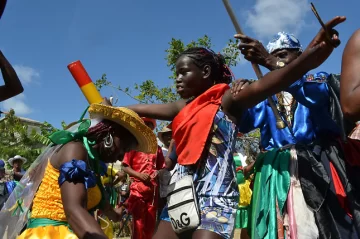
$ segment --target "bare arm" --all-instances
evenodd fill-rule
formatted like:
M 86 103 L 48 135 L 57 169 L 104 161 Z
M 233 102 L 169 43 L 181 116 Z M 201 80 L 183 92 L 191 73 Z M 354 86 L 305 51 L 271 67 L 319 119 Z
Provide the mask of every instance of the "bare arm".
M 111 220 L 115 222 L 117 222 L 121 220 L 123 215 L 124 209 L 122 207 L 118 208 L 112 208 L 110 204 L 111 203 L 107 203 L 103 211 L 104 214 Z
M 174 149 L 174 141 L 175 143 L 174 139 L 172 139 L 169 146 L 167 155 L 165 157 L 165 168 L 169 171 L 171 171 L 175 166 L 175 165 L 169 157 L 172 152 Z
M 0 65 L 3 78 L 6 85 L 0 86 L 0 102 L 22 93 L 24 90 L 20 81 L 15 71 L 11 65 L 5 57 L 1 51 L 0 52 Z
M 249 85 L 246 89 L 241 91 L 236 95 L 232 95 L 230 91 L 226 92 L 223 98 L 222 106 L 227 113 L 235 118 L 235 119 L 240 117 L 243 110 L 254 106 L 268 97 L 278 92 L 286 89 L 291 84 L 299 79 L 310 70 L 318 67 L 329 57 L 333 50 L 335 45 L 340 45 L 340 40 L 335 32 L 332 36 L 331 42 L 328 42 L 325 31 L 322 28 L 311 42 L 305 51 L 295 60 L 285 67 L 281 69 L 273 71 L 267 74 L 261 79 Z M 326 23 L 327 30 L 333 33 L 333 27 L 345 21 L 346 17 L 336 17 Z
M 162 120 L 172 121 L 175 117 L 186 104 L 186 100 L 180 100 L 175 102 L 164 104 L 139 104 L 135 105 L 127 106 L 126 107 L 134 111 L 138 114 L 143 117 L 147 117 L 155 119 Z
M 343 54 L 342 61 L 341 81 L 340 88 L 340 98 L 342 110 L 345 116 L 350 119 L 356 121 L 360 120 L 360 74 L 359 70 L 360 64 L 360 28 L 352 36 L 345 47 Z
M 91 215 L 85 208 L 87 204 L 87 191 L 84 184 L 79 182 L 75 183 L 66 181 L 60 186 L 61 196 L 65 212 L 67 219 L 67 221 L 74 232 L 80 239 L 93 238 L 106 239 L 107 237 L 102 231 L 100 226 Z M 82 160 L 86 162 L 87 160 L 87 153 L 81 143 L 77 143 L 73 142 L 65 145 L 54 158 L 52 161 L 53 166 L 61 165 L 74 159 Z

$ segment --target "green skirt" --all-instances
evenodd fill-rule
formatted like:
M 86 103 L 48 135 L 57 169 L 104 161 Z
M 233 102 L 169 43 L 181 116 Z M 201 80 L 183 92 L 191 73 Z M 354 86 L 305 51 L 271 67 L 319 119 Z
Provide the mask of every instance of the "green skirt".
M 250 207 L 239 207 L 236 213 L 236 220 L 235 227 L 236 229 L 240 229 L 247 228 L 248 224 L 248 208 Z

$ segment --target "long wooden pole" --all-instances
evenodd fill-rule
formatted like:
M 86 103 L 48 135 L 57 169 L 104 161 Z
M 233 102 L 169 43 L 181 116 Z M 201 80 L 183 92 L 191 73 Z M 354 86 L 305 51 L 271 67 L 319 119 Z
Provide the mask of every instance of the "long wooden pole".
M 229 0 L 223 0 L 224 5 L 233 24 L 235 29 L 238 34 L 244 34 L 237 20 L 235 15 L 229 2 Z M 285 124 L 280 115 L 278 111 L 275 103 L 271 96 L 267 98 L 270 106 L 275 116 L 276 120 L 276 125 L 278 129 L 282 129 L 285 128 Z M 258 65 L 252 62 L 252 66 L 258 79 L 260 79 L 264 76 L 263 75 Z

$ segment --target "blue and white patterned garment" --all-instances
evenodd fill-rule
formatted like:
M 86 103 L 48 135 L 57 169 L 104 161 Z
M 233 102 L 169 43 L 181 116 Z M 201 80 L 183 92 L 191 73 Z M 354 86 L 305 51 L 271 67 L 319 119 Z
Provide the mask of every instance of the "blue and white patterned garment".
M 236 126 L 224 113 L 220 108 L 214 119 L 213 127 L 208 139 L 206 148 L 209 152 L 194 166 L 185 166 L 177 165 L 174 172 L 171 182 L 175 182 L 184 176 L 192 173 L 199 202 L 201 217 L 201 225 L 197 228 L 214 232 L 227 239 L 231 239 L 235 225 L 236 211 L 239 198 L 238 186 L 236 180 L 236 174 L 233 156 L 233 150 L 235 146 L 236 136 L 238 130 Z M 166 207 L 161 216 L 161 220 L 169 221 Z
M 299 49 L 302 53 L 302 47 L 299 40 L 292 34 L 287 33 L 283 32 L 278 32 L 268 44 L 267 47 L 267 49 L 270 54 L 277 50 L 286 49 Z

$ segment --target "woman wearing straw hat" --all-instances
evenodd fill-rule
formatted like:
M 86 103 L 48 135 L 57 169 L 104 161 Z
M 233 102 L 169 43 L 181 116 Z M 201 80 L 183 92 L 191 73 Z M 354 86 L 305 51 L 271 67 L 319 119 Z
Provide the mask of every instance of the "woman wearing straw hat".
M 104 163 L 110 163 L 123 158 L 124 154 L 133 149 L 148 153 L 155 153 L 157 149 L 156 137 L 137 114 L 126 108 L 116 108 L 99 104 L 92 104 L 89 109 L 91 120 L 83 120 L 84 113 L 80 120 L 69 129 L 56 132 L 49 137 L 53 144 L 41 154 L 29 169 L 11 195 L 0 214 L 0 224 L 7 222 L 15 224 L 16 228 L 7 232 L 10 238 L 16 237 L 26 223 L 28 228 L 17 238 L 69 238 L 107 238 L 99 225 L 90 213 L 100 208 L 111 220 L 117 221 L 122 218 L 121 210 L 113 209 L 106 200 L 100 178 Z M 0 238 L 5 234 L 0 230 Z M 29 222 L 26 216 L 30 212 Z

